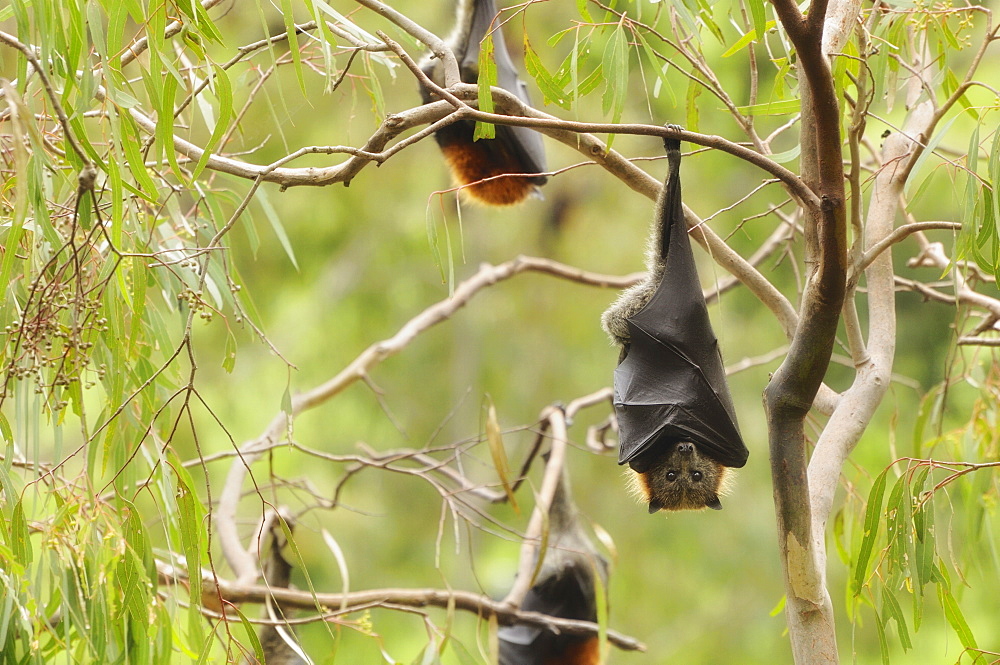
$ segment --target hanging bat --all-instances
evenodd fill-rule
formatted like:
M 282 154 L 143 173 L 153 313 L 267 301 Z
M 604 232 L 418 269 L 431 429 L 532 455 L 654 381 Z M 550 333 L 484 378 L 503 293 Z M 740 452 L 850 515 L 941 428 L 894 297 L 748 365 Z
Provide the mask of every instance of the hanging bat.
M 635 473 L 635 487 L 648 504 L 649 512 L 722 507 L 718 496 L 725 488 L 726 467 L 744 467 L 749 454 L 740 434 L 717 341 L 711 326 L 684 220 L 679 172 L 681 156 L 679 139 L 666 138 L 664 142 L 669 164 L 669 173 L 657 203 L 647 256 L 649 272 L 645 281 L 626 290 L 602 317 L 603 327 L 621 348 L 619 363 L 614 373 L 614 405 L 619 427 L 620 450 L 619 464 L 628 464 Z
M 300 647 L 294 646 L 295 638 L 292 626 L 287 623 L 283 626 L 268 624 L 261 625 L 258 636 L 264 658 L 260 663 L 253 657 L 245 658 L 241 665 L 303 665 L 309 662 L 303 656 Z M 267 585 L 272 588 L 288 588 L 290 584 L 292 565 L 283 557 L 282 550 L 287 543 L 286 534 L 276 521 L 271 525 L 270 532 L 271 540 L 266 557 L 262 559 L 263 576 Z M 283 620 L 289 612 L 279 604 L 268 602 L 273 611 L 266 611 L 264 618 Z M 294 523 L 289 519 L 285 519 L 289 530 L 294 529 Z
M 597 605 L 595 575 L 599 575 L 605 589 L 607 581 L 607 562 L 597 551 L 581 527 L 564 470 L 549 510 L 549 544 L 541 570 L 521 605 L 520 610 L 539 612 L 554 617 L 597 622 Z M 538 626 L 518 625 L 503 626 L 499 631 L 499 665 L 596 665 L 600 662 L 597 636 L 557 634 Z
M 473 140 L 475 122 L 462 120 L 437 130 L 435 136 L 456 181 L 472 199 L 489 205 L 504 206 L 519 203 L 545 183 L 548 177 L 540 175 L 546 171 L 546 160 L 541 135 L 530 128 L 496 125 L 494 139 Z M 523 102 L 530 105 L 526 84 L 520 78 L 508 51 L 498 22 L 493 24 L 498 13 L 494 0 L 458 0 L 456 26 L 448 41 L 458 61 L 462 82 L 478 83 L 480 43 L 487 34 L 492 34 L 498 86 L 515 95 Z M 422 69 L 437 85 L 444 85 L 443 68 L 439 60 L 431 58 L 422 63 Z M 421 93 L 424 104 L 435 100 L 430 91 L 422 87 Z M 507 174 L 523 174 L 519 176 L 495 177 Z

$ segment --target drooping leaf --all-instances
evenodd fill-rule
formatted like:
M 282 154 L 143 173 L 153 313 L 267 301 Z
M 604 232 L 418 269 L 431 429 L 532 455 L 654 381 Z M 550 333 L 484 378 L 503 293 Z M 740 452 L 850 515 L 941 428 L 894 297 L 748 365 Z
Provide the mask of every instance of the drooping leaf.
M 481 43 L 479 54 L 478 97 L 479 110 L 488 113 L 495 113 L 495 106 L 493 101 L 491 88 L 497 85 L 497 68 L 495 63 L 493 38 L 491 33 L 487 33 Z M 476 122 L 473 136 L 474 140 L 495 138 L 495 126 L 490 123 Z
M 869 494 L 865 516 L 863 538 L 860 548 L 857 562 L 855 566 L 854 589 L 855 594 L 859 594 L 863 587 L 868 573 L 868 564 L 879 529 L 883 492 L 885 491 L 887 468 L 878 475 Z

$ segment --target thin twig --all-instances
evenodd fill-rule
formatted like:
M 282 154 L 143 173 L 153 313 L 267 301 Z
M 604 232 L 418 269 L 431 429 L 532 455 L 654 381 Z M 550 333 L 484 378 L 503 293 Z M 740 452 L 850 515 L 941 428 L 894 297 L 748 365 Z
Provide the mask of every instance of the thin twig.
M 7 33 L 0 31 L 0 42 L 5 44 L 21 52 L 30 63 L 39 77 L 46 94 L 57 115 L 66 140 L 83 163 L 85 167 L 92 166 L 91 160 L 77 140 L 70 126 L 69 119 L 64 110 L 60 101 L 60 97 L 56 92 L 45 69 L 37 58 L 32 49 L 19 41 L 16 37 Z

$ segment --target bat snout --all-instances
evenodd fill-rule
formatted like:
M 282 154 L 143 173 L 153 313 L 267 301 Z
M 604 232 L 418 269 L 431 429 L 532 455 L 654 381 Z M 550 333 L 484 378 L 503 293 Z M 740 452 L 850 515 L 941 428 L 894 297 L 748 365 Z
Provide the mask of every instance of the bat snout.
M 692 454 L 694 451 L 694 444 L 690 442 L 679 442 L 676 447 L 676 452 L 684 454 Z

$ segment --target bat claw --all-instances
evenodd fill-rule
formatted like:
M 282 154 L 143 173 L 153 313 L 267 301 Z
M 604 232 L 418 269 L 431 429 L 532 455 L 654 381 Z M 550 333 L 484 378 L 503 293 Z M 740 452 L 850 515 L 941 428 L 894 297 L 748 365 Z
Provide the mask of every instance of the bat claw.
M 672 137 L 664 137 L 663 139 L 664 147 L 667 152 L 675 151 L 679 151 L 681 142 L 680 138 Z M 669 130 L 679 132 L 685 131 L 682 125 L 668 123 L 663 126 Z

